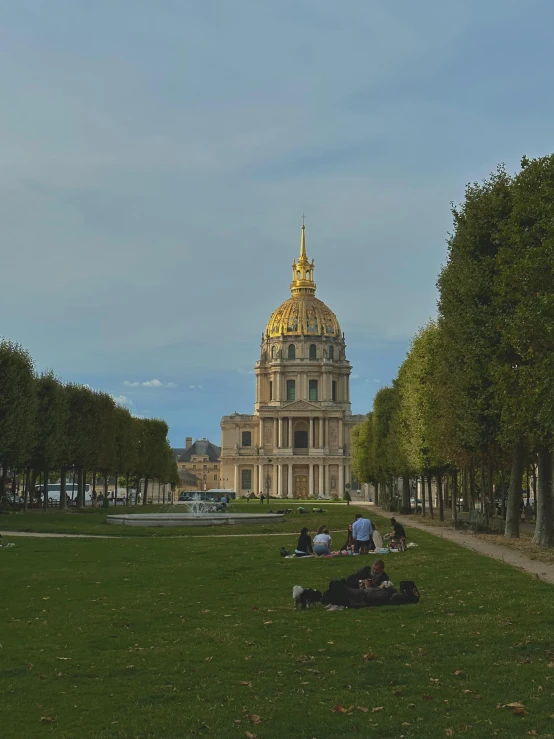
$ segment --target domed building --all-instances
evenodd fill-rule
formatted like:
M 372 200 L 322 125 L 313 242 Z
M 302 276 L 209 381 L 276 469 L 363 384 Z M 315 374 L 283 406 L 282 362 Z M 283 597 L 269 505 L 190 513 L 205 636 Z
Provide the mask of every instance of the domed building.
M 292 264 L 291 296 L 273 312 L 262 336 L 260 360 L 255 364 L 256 396 L 253 415 L 236 414 L 222 417 L 221 481 L 224 487 L 232 488 L 240 495 L 251 493 L 293 498 L 322 497 L 342 497 L 351 483 L 350 436 L 352 427 L 365 419 L 351 414 L 349 383 L 351 367 L 346 357 L 345 339 L 336 316 L 325 303 L 315 297 L 314 264 L 306 255 L 305 228 L 302 224 L 299 258 Z

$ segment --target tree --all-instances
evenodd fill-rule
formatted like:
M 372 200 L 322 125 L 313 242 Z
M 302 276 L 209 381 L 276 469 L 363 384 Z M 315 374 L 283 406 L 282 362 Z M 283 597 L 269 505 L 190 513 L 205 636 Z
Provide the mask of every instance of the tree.
M 34 471 L 43 474 L 44 486 L 44 506 L 46 510 L 48 503 L 48 485 L 49 473 L 53 470 L 59 470 L 63 462 L 64 440 L 66 432 L 66 424 L 69 413 L 67 405 L 67 398 L 62 385 L 55 377 L 52 371 L 41 375 L 36 381 L 36 427 L 35 442 L 31 459 L 31 465 Z M 60 492 L 60 507 L 65 507 L 64 495 Z
M 33 363 L 30 355 L 17 344 L 7 341 L 0 341 L 0 461 L 2 465 L 2 473 L 0 479 L 0 497 L 4 495 L 7 474 L 9 469 L 26 466 L 29 460 L 34 443 L 36 400 L 36 389 Z

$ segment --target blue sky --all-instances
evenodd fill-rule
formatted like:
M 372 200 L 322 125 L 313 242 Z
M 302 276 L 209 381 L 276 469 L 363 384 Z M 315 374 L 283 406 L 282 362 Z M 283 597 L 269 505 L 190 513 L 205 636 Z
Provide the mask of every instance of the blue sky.
M 40 369 L 53 368 L 64 381 L 84 382 L 113 394 L 137 414 L 167 419 L 173 445 L 183 445 L 185 436 L 219 438 L 220 415 L 253 410 L 253 368 L 268 315 L 289 295 L 290 263 L 298 251 L 300 216 L 305 212 L 308 255 L 316 260 L 317 295 L 335 311 L 346 335 L 352 368 L 353 412 L 368 412 L 375 390 L 393 379 L 415 331 L 436 312 L 436 277 L 445 257 L 445 240 L 451 225 L 450 202 L 461 200 L 466 182 L 483 178 L 502 161 L 515 171 L 522 155 L 537 156 L 552 152 L 554 4 L 546 0 L 434 1 L 317 0 L 149 1 L 20 0 L 3 6 L 0 28 L 1 101 L 0 231 L 3 285 L 0 295 L 0 333 L 26 346 Z

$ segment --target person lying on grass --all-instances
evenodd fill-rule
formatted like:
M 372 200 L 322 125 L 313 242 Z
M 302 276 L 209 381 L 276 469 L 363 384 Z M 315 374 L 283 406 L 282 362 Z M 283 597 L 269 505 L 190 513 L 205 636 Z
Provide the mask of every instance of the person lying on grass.
M 314 537 L 313 546 L 313 553 L 319 556 L 331 554 L 331 543 L 332 539 L 327 528 L 324 528 L 322 532 L 320 526 L 320 532 Z
M 298 540 L 296 549 L 294 555 L 296 557 L 301 557 L 311 555 L 313 555 L 313 550 L 311 537 L 309 535 L 308 528 L 304 527 L 301 531 Z

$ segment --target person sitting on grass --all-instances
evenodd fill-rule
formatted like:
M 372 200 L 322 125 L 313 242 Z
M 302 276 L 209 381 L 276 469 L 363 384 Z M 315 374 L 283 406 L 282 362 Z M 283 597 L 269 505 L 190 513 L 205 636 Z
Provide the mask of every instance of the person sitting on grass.
M 320 532 L 314 537 L 313 546 L 313 553 L 319 556 L 331 554 L 331 543 L 332 539 L 327 528 L 324 528 L 322 532 L 320 526 Z
M 310 555 L 314 554 L 311 537 L 310 537 L 308 532 L 308 528 L 304 527 L 301 531 L 298 540 L 296 549 L 294 553 L 294 557 L 301 557 Z
M 341 551 L 354 551 L 354 540 L 352 530 L 352 524 L 348 524 L 347 536 L 345 544 L 342 546 Z
M 355 542 L 354 553 L 367 554 L 369 550 L 374 548 L 372 536 L 373 532 L 373 526 L 371 520 L 358 513 L 352 526 L 352 531 Z
M 390 540 L 391 545 L 402 551 L 406 550 L 406 533 L 404 528 L 394 517 L 390 519 L 390 523 L 393 528 L 393 531 L 385 536 L 386 539 Z

